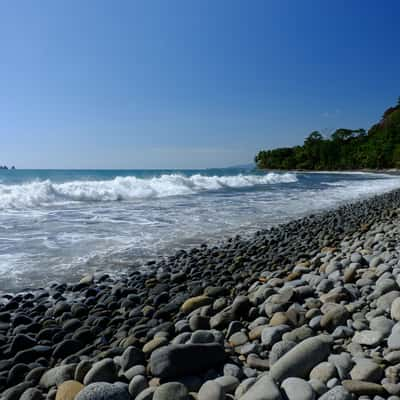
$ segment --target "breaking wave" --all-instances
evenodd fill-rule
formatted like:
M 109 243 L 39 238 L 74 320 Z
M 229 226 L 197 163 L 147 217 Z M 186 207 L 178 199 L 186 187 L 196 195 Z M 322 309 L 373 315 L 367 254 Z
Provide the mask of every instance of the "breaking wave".
M 161 198 L 171 196 L 190 195 L 206 191 L 225 189 L 235 189 L 272 184 L 297 182 L 296 174 L 290 173 L 281 174 L 275 173 L 269 173 L 265 175 L 245 175 L 241 174 L 233 176 L 207 176 L 199 174 L 188 176 L 177 174 L 166 174 L 156 177 L 144 179 L 132 176 L 124 177 L 117 177 L 111 180 L 90 180 L 82 181 L 78 180 L 62 183 L 55 183 L 49 180 L 32 182 L 15 185 L 8 185 L 0 184 L 0 209 L 32 207 L 49 204 L 67 202 L 116 201 L 125 201 L 149 198 Z

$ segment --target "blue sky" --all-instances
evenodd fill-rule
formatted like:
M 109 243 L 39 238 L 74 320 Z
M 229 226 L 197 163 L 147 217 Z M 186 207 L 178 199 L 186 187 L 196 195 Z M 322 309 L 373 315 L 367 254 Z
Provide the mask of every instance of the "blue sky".
M 317 129 L 329 132 L 338 127 L 367 128 L 400 96 L 400 54 L 398 50 L 400 2 L 396 1 L 243 0 L 180 0 L 113 1 L 91 0 L 80 1 L 70 0 L 12 1 L 4 0 L 0 5 L 0 163 L 15 164 L 21 168 L 195 168 L 232 165 L 251 161 L 258 149 L 300 144 L 310 131 Z

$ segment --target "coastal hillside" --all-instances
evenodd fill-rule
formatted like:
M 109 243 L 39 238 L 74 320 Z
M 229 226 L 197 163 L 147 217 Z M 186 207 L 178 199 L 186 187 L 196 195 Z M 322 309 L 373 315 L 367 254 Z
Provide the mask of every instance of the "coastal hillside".
M 338 129 L 327 139 L 318 131 L 312 132 L 305 140 L 303 145 L 289 148 L 281 148 L 270 150 L 262 150 L 256 155 L 255 160 L 258 168 L 267 169 L 275 169 L 332 170 L 377 169 L 400 168 L 400 98 L 398 104 L 387 109 L 379 122 L 374 125 L 367 131 L 363 129 L 352 129 L 342 128 Z

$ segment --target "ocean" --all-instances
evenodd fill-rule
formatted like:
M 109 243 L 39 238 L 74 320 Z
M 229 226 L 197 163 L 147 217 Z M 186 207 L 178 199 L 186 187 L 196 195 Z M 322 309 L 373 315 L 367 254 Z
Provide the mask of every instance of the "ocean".
M 259 172 L 248 169 L 210 169 L 202 170 L 0 170 L 0 291 L 12 291 L 42 287 L 53 281 L 77 282 L 80 277 L 89 272 L 123 273 L 131 268 L 144 268 L 147 261 L 161 256 L 168 255 L 179 249 L 187 249 L 205 242 L 214 245 L 233 235 L 250 235 L 256 231 L 309 214 L 332 208 L 349 201 L 365 198 L 400 187 L 400 176 L 364 173 L 347 173 Z

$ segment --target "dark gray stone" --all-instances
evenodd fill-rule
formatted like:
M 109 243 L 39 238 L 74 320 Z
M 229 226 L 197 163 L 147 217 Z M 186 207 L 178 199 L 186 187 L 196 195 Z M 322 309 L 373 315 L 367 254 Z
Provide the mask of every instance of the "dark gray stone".
M 91 384 L 87 386 L 79 392 L 75 399 L 76 400 L 131 400 L 131 398 L 126 385 L 120 384 L 119 383 L 113 384 L 108 383 L 104 382 L 97 382 Z
M 157 387 L 154 393 L 153 400 L 187 400 L 188 392 L 186 387 L 182 384 L 178 382 L 168 382 Z
M 107 358 L 93 364 L 90 370 L 86 374 L 83 382 L 86 386 L 92 383 L 97 382 L 105 382 L 112 383 L 117 380 L 117 374 L 116 367 L 112 358 Z
M 325 360 L 328 356 L 330 352 L 330 342 L 327 337 L 318 336 L 317 337 L 309 338 L 301 342 L 288 352 L 271 367 L 270 374 L 276 381 L 280 382 L 289 377 L 295 377 L 308 378 L 308 375 L 314 366 Z
M 153 352 L 150 359 L 150 367 L 153 375 L 163 378 L 179 377 L 185 375 L 193 375 L 204 372 L 213 367 L 222 363 L 225 357 L 224 348 L 219 344 L 214 343 L 210 344 L 187 344 L 166 346 L 158 349 Z

